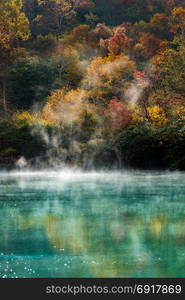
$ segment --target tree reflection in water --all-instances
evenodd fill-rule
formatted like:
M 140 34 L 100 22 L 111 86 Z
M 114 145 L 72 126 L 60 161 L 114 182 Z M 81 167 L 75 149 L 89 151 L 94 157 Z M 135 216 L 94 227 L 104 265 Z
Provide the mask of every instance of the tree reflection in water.
M 184 174 L 140 174 L 136 175 L 115 173 L 84 176 L 63 177 L 54 175 L 44 177 L 32 174 L 28 176 L 4 176 L 0 183 L 0 253 L 0 275 L 10 277 L 138 277 L 181 277 L 185 275 L 183 268 L 185 261 L 185 220 L 184 201 L 185 197 Z

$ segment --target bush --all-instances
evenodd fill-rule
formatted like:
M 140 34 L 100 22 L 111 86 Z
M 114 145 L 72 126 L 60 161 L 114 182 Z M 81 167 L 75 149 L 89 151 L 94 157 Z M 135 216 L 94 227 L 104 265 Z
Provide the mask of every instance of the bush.
M 4 121 L 0 121 L 0 167 L 5 167 L 7 168 L 14 167 L 16 160 L 23 156 L 28 160 L 37 157 L 45 152 L 46 146 L 39 136 L 40 135 L 31 135 L 31 128 L 26 124 L 20 127 L 12 122 L 2 120 Z
M 117 138 L 115 143 L 119 153 L 120 153 L 120 157 L 123 164 L 129 165 L 136 168 L 144 168 L 142 169 L 151 168 L 149 169 L 155 168 L 159 168 L 164 167 L 164 163 L 163 159 L 166 154 L 165 152 L 165 148 L 159 137 L 157 133 L 157 128 L 145 123 L 141 123 L 130 127 L 121 133 Z
M 125 130 L 116 138 L 115 143 L 115 147 L 116 147 L 123 165 L 131 166 L 135 168 L 148 169 L 176 169 L 185 170 L 185 159 L 184 155 L 185 143 L 185 128 L 183 124 L 177 123 L 160 127 L 158 126 L 156 127 L 148 123 L 144 122 L 136 125 L 132 126 Z

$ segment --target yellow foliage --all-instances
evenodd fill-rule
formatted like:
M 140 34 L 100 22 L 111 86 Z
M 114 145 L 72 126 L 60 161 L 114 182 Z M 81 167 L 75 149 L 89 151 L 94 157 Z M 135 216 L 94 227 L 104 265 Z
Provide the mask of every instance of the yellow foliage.
M 47 126 L 48 125 L 53 125 L 53 123 L 48 121 L 49 120 L 45 119 L 43 114 L 41 113 L 43 112 L 31 113 L 27 111 L 22 111 L 24 112 L 18 112 L 13 115 L 13 121 L 18 125 L 16 126 L 21 126 L 25 124 L 30 125 L 36 125 L 38 124 Z
M 22 0 L 1 0 L 0 3 L 0 27 L 2 27 L 3 31 L 8 33 L 9 37 L 11 37 L 11 39 L 18 39 L 27 40 L 29 36 L 30 33 L 29 28 L 29 22 L 22 10 L 23 5 Z
M 81 89 L 73 90 L 67 92 L 62 89 L 60 90 L 55 90 L 52 95 L 48 97 L 46 104 L 41 112 L 35 112 L 31 113 L 27 111 L 18 112 L 13 115 L 13 119 L 18 126 L 22 126 L 24 124 L 33 125 L 38 124 L 47 126 L 48 125 L 54 125 L 58 126 L 65 125 L 70 125 L 76 122 L 80 123 L 84 120 L 84 112 L 92 114 L 96 117 L 96 110 L 95 106 L 87 101 L 87 91 Z
M 25 111 L 21 112 L 20 113 L 18 112 L 13 115 L 13 120 L 18 123 L 26 123 L 30 125 L 34 124 L 34 123 L 36 120 L 36 118 L 34 114 L 30 114 L 28 111 Z
M 86 79 L 85 77 L 84 83 L 83 81 L 85 87 L 91 90 L 94 89 L 100 89 L 98 88 L 107 89 L 113 89 L 111 90 L 120 89 L 124 89 L 125 84 L 128 80 L 129 75 L 134 71 L 135 67 L 135 65 L 133 61 L 129 60 L 129 59 L 124 53 L 121 54 L 117 56 L 113 54 L 111 54 L 108 56 L 103 58 L 101 57 L 95 57 L 92 61 L 87 70 Z
M 147 107 L 147 112 L 150 120 L 154 125 L 158 126 L 162 126 L 168 123 L 169 121 L 166 116 L 165 112 L 164 111 L 160 106 L 156 105 L 157 106 Z
M 185 106 L 183 105 L 179 105 L 177 106 L 174 108 L 173 108 L 172 112 L 172 116 L 177 119 L 183 121 L 185 121 Z
M 145 120 L 146 120 L 143 116 L 140 106 L 136 104 L 135 104 L 130 107 L 130 111 L 132 112 L 131 116 L 133 125 L 134 124 L 136 124 Z
M 57 124 L 71 124 L 75 122 L 79 122 L 78 123 L 82 121 L 82 117 L 84 112 L 93 113 L 95 112 L 95 106 L 87 101 L 87 91 L 80 89 L 72 90 L 68 92 L 64 91 L 66 90 L 60 89 L 62 90 L 55 90 L 52 94 L 52 95 L 48 97 L 48 101 L 43 110 L 43 114 L 44 118 L 48 120 Z

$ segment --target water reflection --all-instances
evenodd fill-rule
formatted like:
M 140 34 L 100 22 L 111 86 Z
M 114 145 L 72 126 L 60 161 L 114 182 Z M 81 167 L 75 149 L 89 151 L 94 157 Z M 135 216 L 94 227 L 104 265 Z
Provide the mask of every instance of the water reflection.
M 0 179 L 0 277 L 7 277 L 154 277 L 184 277 L 185 251 L 185 190 L 184 183 L 185 175 L 176 173 L 168 174 L 122 174 L 116 173 L 108 174 L 104 173 L 74 174 L 43 173 L 35 174 L 1 174 Z

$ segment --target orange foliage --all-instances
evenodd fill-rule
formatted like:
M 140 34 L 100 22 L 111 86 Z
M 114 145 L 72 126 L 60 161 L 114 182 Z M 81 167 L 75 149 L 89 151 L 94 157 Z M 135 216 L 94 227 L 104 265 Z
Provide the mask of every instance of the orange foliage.
M 173 9 L 172 13 L 173 21 L 174 23 L 172 27 L 172 31 L 175 33 L 179 32 L 184 35 L 185 33 L 185 9 L 181 7 L 177 7 Z
M 141 37 L 140 42 L 142 47 L 143 53 L 148 58 L 153 56 L 157 54 L 161 49 L 162 48 L 164 48 L 167 44 L 166 42 L 159 40 L 161 39 L 156 38 L 154 34 L 148 33 L 144 33 Z
M 76 6 L 79 8 L 84 9 L 88 8 L 92 8 L 96 5 L 92 2 L 94 1 L 88 0 L 76 0 Z
M 89 30 L 89 25 L 85 25 L 84 23 L 84 25 L 80 25 L 76 27 L 70 32 L 69 37 L 69 41 L 68 41 L 69 43 L 86 42 L 86 43 L 90 42 L 91 38 L 90 29 Z
M 169 20 L 167 15 L 163 13 L 158 13 L 154 15 L 151 19 L 149 24 L 152 29 L 154 28 L 160 30 L 165 30 L 167 27 Z

